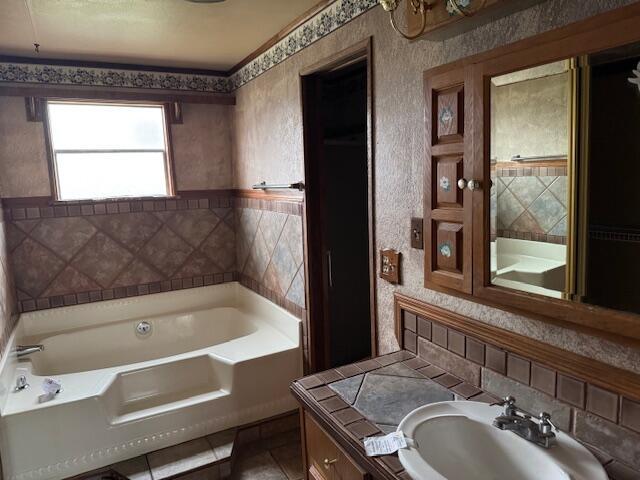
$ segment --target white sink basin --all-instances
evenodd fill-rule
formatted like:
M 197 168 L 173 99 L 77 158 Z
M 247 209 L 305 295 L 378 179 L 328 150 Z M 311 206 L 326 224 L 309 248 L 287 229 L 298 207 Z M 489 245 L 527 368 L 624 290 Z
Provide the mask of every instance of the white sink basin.
M 594 456 L 574 439 L 561 432 L 556 432 L 556 444 L 549 449 L 543 448 L 518 436 L 513 432 L 501 430 L 492 425 L 493 419 L 502 413 L 502 407 L 469 401 L 457 401 L 436 403 L 418 408 L 404 418 L 398 428 L 409 440 L 410 448 L 399 450 L 399 461 L 414 480 L 463 480 L 467 479 L 482 480 L 608 480 L 603 468 Z

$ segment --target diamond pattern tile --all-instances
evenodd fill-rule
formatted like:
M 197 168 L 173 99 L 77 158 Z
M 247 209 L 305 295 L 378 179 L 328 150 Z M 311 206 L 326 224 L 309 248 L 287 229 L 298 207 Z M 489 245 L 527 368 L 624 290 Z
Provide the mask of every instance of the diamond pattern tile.
M 103 233 L 97 233 L 85 246 L 72 261 L 71 265 L 78 270 L 101 285 L 103 288 L 107 288 L 124 268 L 128 264 L 134 259 L 133 255 L 109 237 Z
M 38 297 L 55 277 L 64 267 L 64 262 L 49 250 L 30 238 L 26 238 L 15 250 L 11 256 L 12 266 L 16 287 L 32 297 Z
M 529 209 L 531 213 L 536 219 L 544 231 L 549 231 L 562 218 L 566 215 L 566 209 L 548 189 L 531 205 Z
M 428 403 L 453 400 L 454 396 L 447 389 L 431 380 L 406 377 L 398 377 L 369 373 L 365 377 L 356 400 L 354 406 L 364 417 L 376 423 L 388 425 L 398 425 L 407 414 L 418 407 Z
M 545 190 L 545 186 L 537 177 L 531 176 L 526 177 L 516 177 L 509 186 L 509 189 L 514 196 L 519 200 L 523 207 L 528 208 L 540 195 Z
M 128 265 L 118 276 L 110 286 L 113 287 L 123 287 L 158 282 L 165 279 L 165 277 L 153 267 L 139 259 L 136 259 Z
M 506 226 L 510 225 L 526 210 L 509 189 L 506 189 L 498 199 L 498 223 Z
M 269 290 L 274 292 L 297 305 L 305 307 L 304 283 L 302 225 L 301 216 L 267 211 L 260 211 L 248 208 L 238 208 L 236 214 L 238 224 L 236 244 L 238 268 L 241 273 L 255 280 Z
M 159 284 L 168 280 L 178 287 L 208 284 L 213 274 L 223 274 L 226 281 L 236 269 L 235 214 L 232 208 L 208 208 L 209 200 L 199 200 L 172 207 L 162 201 L 160 211 L 142 211 L 146 206 L 141 202 L 125 202 L 88 208 L 59 209 L 40 219 L 30 220 L 16 220 L 5 223 L 7 247 L 11 252 L 11 262 L 15 265 L 17 290 L 23 302 L 42 298 L 38 305 L 51 305 L 45 298 L 71 294 L 83 294 L 83 298 L 88 298 L 91 291 L 91 300 L 114 298 L 113 288 L 120 287 L 147 287 L 141 291 L 159 290 Z M 245 230 L 256 232 L 261 216 L 261 211 L 247 210 L 244 223 Z M 186 283 L 175 280 L 184 278 Z
M 551 235 L 561 237 L 567 237 L 566 216 L 567 176 L 530 176 L 500 177 L 496 178 L 497 204 L 491 204 L 491 219 L 492 233 L 496 230 L 503 230 L 541 235 Z
M 82 248 L 97 231 L 95 227 L 85 219 L 80 217 L 71 217 L 67 218 L 53 218 L 43 219 L 34 229 L 31 233 L 32 238 L 55 252 L 64 259 L 68 261 Z
M 91 279 L 77 270 L 70 266 L 67 266 L 52 282 L 44 293 L 43 296 L 47 297 L 67 294 L 77 292 L 83 292 L 100 290 L 101 286 Z
M 207 256 L 199 250 L 195 250 L 188 258 L 182 267 L 178 271 L 175 276 L 178 278 L 187 278 L 200 275 L 220 273 L 226 271 L 222 269 Z
M 273 252 L 280 237 L 285 223 L 287 219 L 287 215 L 282 213 L 267 211 L 263 212 L 263 213 L 258 227 L 263 235 L 267 249 L 271 252 Z
M 210 234 L 220 221 L 219 217 L 213 212 L 207 209 L 199 209 L 195 210 L 178 211 L 165 222 L 173 231 L 177 233 L 190 244 L 194 247 L 199 246 L 206 237 Z
M 168 276 L 172 276 L 187 258 L 193 249 L 188 243 L 177 235 L 165 225 L 152 238 L 141 250 L 141 254 L 144 259 Z
M 142 213 L 137 213 L 119 214 L 94 216 L 90 217 L 92 223 L 106 234 L 117 239 L 122 244 L 133 252 L 137 252 L 158 230 L 161 224 L 160 220 L 150 213 Z
M 217 227 L 204 241 L 199 249 L 210 259 L 224 271 L 231 271 L 236 269 L 236 251 L 235 247 L 236 239 L 235 234 L 231 227 L 226 222 L 220 222 Z

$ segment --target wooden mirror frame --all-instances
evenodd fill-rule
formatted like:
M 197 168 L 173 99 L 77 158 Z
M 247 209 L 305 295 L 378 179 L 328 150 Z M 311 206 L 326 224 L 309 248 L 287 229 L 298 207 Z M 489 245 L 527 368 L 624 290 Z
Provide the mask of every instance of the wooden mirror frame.
M 426 71 L 424 81 L 457 69 L 465 70 L 465 94 L 470 97 L 472 130 L 465 133 L 471 136 L 472 150 L 473 178 L 480 179 L 485 186 L 490 184 L 489 140 L 490 136 L 490 79 L 496 76 L 557 61 L 564 60 L 640 41 L 640 4 L 634 4 L 589 18 L 585 20 L 505 46 Z M 473 218 L 472 229 L 472 291 L 470 295 L 445 286 L 438 286 L 426 281 L 424 286 L 513 312 L 636 346 L 640 345 L 640 315 L 561 299 L 557 299 L 492 285 L 490 280 L 489 205 L 490 189 L 484 188 L 473 192 L 472 211 Z M 431 249 L 430 240 L 425 234 L 425 252 Z

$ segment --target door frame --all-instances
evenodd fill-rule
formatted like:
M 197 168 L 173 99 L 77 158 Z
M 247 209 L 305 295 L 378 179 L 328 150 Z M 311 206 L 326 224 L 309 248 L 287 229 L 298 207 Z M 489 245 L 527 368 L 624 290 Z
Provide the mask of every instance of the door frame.
M 303 232 L 305 275 L 305 294 L 307 309 L 307 319 L 308 373 L 325 369 L 328 353 L 328 343 L 324 341 L 328 334 L 328 322 L 324 321 L 325 315 L 325 299 L 312 298 L 311 289 L 322 280 L 322 271 L 318 269 L 314 270 L 310 262 L 310 255 L 314 241 L 309 238 L 309 224 L 314 221 L 318 213 L 312 202 L 308 201 L 308 187 L 316 154 L 305 134 L 316 112 L 305 111 L 305 101 L 309 94 L 308 87 L 313 76 L 333 71 L 361 61 L 366 62 L 367 78 L 367 157 L 369 256 L 369 273 L 371 344 L 372 357 L 377 355 L 376 257 L 374 201 L 375 197 L 374 184 L 374 127 L 372 36 L 302 69 L 299 72 L 300 102 L 303 124 L 304 168 L 306 190 L 303 208 Z M 321 258 L 314 258 L 313 263 L 325 264 Z M 316 257 L 322 255 L 316 253 Z

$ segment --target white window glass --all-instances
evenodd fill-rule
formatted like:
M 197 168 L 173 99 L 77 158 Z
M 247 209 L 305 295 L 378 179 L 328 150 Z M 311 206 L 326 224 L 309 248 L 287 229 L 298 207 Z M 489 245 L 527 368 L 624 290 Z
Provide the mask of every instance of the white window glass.
M 57 181 L 59 200 L 74 200 L 106 198 L 163 196 L 170 195 L 168 176 L 166 139 L 163 108 L 158 105 L 129 105 L 56 102 L 48 102 L 49 128 Z

